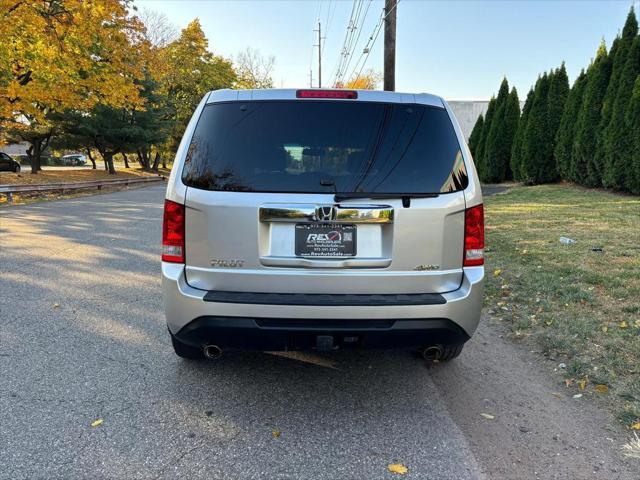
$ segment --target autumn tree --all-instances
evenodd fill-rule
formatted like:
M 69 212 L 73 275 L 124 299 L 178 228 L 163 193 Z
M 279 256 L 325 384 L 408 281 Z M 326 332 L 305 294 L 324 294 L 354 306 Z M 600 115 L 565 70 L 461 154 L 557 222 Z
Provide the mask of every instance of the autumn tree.
M 209 43 L 201 27 L 199 20 L 195 19 L 184 28 L 177 39 L 170 43 L 162 50 L 163 64 L 164 71 L 160 79 L 160 93 L 166 97 L 166 106 L 170 116 L 174 120 L 169 134 L 168 149 L 175 151 L 190 118 L 204 94 L 212 90 L 224 88 L 231 88 L 238 79 L 230 61 L 222 57 L 215 55 L 209 51 Z
M 13 138 L 29 142 L 27 153 L 34 173 L 39 172 L 41 155 L 54 133 L 55 126 L 51 121 L 53 114 L 72 108 L 89 110 L 97 104 L 116 106 L 139 103 L 138 89 L 134 81 L 140 78 L 141 36 L 142 24 L 129 12 L 130 0 L 96 0 L 89 2 L 81 0 L 48 1 L 26 0 L 17 2 L 4 0 L 0 5 L 0 17 L 3 27 L 0 37 L 0 120 Z
M 164 13 L 146 8 L 143 8 L 138 11 L 138 16 L 144 26 L 144 35 L 153 48 L 161 49 L 178 38 L 178 32 L 176 27 Z
M 344 84 L 340 82 L 336 84 L 336 88 L 356 89 L 363 90 L 373 90 L 378 89 L 383 79 L 382 73 L 370 68 L 356 75 Z
M 272 75 L 276 57 L 273 56 L 263 57 L 258 50 L 247 47 L 244 51 L 237 55 L 234 66 L 235 72 L 237 76 L 236 88 L 243 89 L 256 89 L 273 88 L 273 82 Z

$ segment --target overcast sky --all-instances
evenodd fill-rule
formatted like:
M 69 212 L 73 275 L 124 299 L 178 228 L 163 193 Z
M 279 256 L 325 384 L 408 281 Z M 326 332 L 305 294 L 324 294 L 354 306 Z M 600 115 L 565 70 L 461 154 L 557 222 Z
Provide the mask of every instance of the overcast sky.
M 632 0 L 584 1 L 539 0 L 525 1 L 447 1 L 401 0 L 398 6 L 396 85 L 398 91 L 435 93 L 450 99 L 487 99 L 494 93 L 504 74 L 515 85 L 522 99 L 540 72 L 559 66 L 564 59 L 571 81 L 589 62 L 603 36 L 608 46 L 622 27 Z M 214 53 L 231 58 L 248 46 L 276 57 L 274 80 L 277 87 L 309 86 L 309 68 L 313 68 L 314 86 L 317 86 L 317 51 L 312 48 L 317 33 L 312 32 L 320 18 L 325 39 L 323 49 L 323 86 L 330 86 L 334 78 L 354 0 L 243 1 L 206 1 L 136 0 L 136 5 L 165 13 L 178 28 L 183 28 L 195 17 L 199 17 Z M 355 46 L 347 73 L 352 71 L 380 18 L 384 2 L 380 0 L 362 0 L 360 37 Z M 364 67 L 382 71 L 383 32 L 380 32 Z M 636 0 L 636 12 L 640 5 Z

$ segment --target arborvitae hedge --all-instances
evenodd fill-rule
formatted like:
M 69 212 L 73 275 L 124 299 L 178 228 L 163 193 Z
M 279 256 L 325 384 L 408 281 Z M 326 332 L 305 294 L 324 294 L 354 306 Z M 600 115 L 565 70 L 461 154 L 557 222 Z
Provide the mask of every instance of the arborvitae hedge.
M 638 35 L 638 24 L 633 7 L 628 14 L 621 36 L 615 39 L 609 54 L 612 63 L 611 74 L 603 102 L 601 113 L 601 119 L 598 131 L 596 155 L 600 161 L 604 161 L 603 184 L 607 186 L 617 187 L 621 186 L 621 178 L 616 173 L 611 171 L 613 167 L 615 152 L 615 145 L 610 140 L 613 114 L 622 76 L 634 38 Z M 630 97 L 631 86 L 628 93 L 628 101 Z M 616 121 L 620 121 L 619 117 Z
M 633 92 L 629 105 L 629 108 L 626 115 L 626 121 L 629 128 L 630 136 L 633 140 L 631 159 L 629 165 L 625 166 L 625 170 L 627 173 L 628 182 L 626 184 L 629 191 L 636 194 L 640 194 L 640 74 L 635 81 Z
M 587 72 L 587 80 L 581 110 L 577 119 L 576 140 L 574 146 L 569 174 L 569 178 L 574 181 L 589 186 L 600 186 L 602 182 L 602 164 L 596 155 L 596 143 L 602 105 L 609 81 L 611 70 L 611 62 L 603 40 L 594 59 Z
M 633 146 L 633 140 L 629 126 L 626 120 L 626 115 L 632 95 L 635 80 L 640 73 L 640 37 L 636 36 L 628 53 L 627 60 L 620 77 L 610 123 L 604 133 L 604 161 L 603 186 L 619 189 L 630 189 L 632 180 L 629 176 L 629 165 L 631 161 Z
M 495 113 L 488 132 L 480 175 L 481 180 L 485 182 L 503 182 L 510 174 L 510 156 L 513 139 L 517 126 L 519 115 L 519 106 L 517 94 L 514 88 L 510 94 L 508 82 L 505 77 L 502 82 L 496 100 Z M 514 113 L 514 99 L 515 101 L 515 116 Z
M 530 112 L 534 97 L 534 90 L 532 87 L 528 93 L 528 94 L 522 110 L 522 114 L 519 120 L 517 129 L 514 138 L 511 153 L 510 167 L 514 181 L 522 181 L 521 169 L 522 159 L 522 149 L 524 134 L 528 120 L 529 112 Z
M 556 144 L 554 154 L 557 169 L 561 178 L 568 179 L 572 152 L 575 140 L 576 124 L 576 119 L 581 108 L 583 95 L 587 77 L 583 69 L 575 82 L 568 95 L 566 103 L 556 137 Z
M 540 77 L 529 93 L 519 121 L 515 106 L 520 106 L 515 99 L 504 100 L 507 84 L 504 80 L 498 98 L 492 98 L 487 114 L 479 120 L 474 129 L 472 143 L 480 177 L 484 181 L 500 181 L 511 176 L 516 180 L 531 184 L 555 181 L 560 178 L 589 186 L 604 186 L 640 194 L 640 39 L 635 11 L 631 8 L 622 32 L 616 39 L 608 53 L 603 40 L 586 72 L 582 71 L 570 90 L 564 64 L 559 68 Z
M 560 67 L 550 74 L 550 83 L 547 101 L 548 105 L 547 126 L 547 132 L 552 143 L 548 156 L 544 159 L 549 170 L 549 178 L 554 177 L 557 179 L 557 171 L 555 159 L 553 153 L 555 149 L 557 132 L 561 121 L 570 88 L 564 61 Z
M 520 165 L 520 173 L 521 181 L 527 184 L 541 183 L 546 180 L 547 176 L 544 171 L 546 163 L 546 158 L 549 154 L 551 145 L 547 133 L 547 126 L 548 96 L 550 81 L 549 76 L 546 72 L 537 80 L 534 90 L 534 96 L 532 106 L 528 116 L 527 123 L 524 132 Z
M 481 113 L 477 120 L 471 133 L 468 142 L 468 146 L 470 150 L 473 157 L 477 160 L 479 157 L 477 153 L 478 146 L 481 138 L 484 124 L 484 115 Z
M 520 101 L 515 87 L 513 87 L 507 100 L 504 117 L 505 121 L 504 133 L 506 140 L 504 141 L 503 148 L 504 161 L 503 165 L 504 171 L 504 175 L 503 179 L 512 180 L 514 177 L 511 168 L 510 156 L 517 130 L 518 130 L 520 115 Z
M 479 175 L 482 179 L 482 173 L 484 170 L 484 156 L 486 149 L 487 137 L 493 120 L 496 107 L 496 101 L 495 97 L 492 97 L 489 102 L 479 142 L 478 141 L 477 153 L 474 157 L 476 168 L 479 173 Z

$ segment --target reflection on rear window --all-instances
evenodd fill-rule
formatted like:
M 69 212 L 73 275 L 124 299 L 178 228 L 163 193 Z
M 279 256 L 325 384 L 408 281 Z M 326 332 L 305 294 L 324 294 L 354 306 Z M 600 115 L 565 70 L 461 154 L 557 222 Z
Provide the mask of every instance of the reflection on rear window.
M 205 107 L 188 150 L 182 177 L 185 184 L 200 189 L 260 192 L 339 193 L 445 193 L 466 188 L 468 181 L 465 166 L 451 121 L 444 109 L 420 105 L 335 101 L 264 101 L 256 102 L 214 104 Z

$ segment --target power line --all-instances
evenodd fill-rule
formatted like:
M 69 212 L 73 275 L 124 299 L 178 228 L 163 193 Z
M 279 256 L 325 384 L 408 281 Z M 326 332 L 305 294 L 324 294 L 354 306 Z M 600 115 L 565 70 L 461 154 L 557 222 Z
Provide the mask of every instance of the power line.
M 360 21 L 360 17 L 362 9 L 363 0 L 360 0 L 357 7 L 352 24 L 350 27 L 349 37 L 338 75 L 335 83 L 344 81 L 345 76 L 348 66 L 356 48 L 356 44 L 355 40 L 356 36 L 356 32 L 360 32 L 362 25 Z
M 385 14 L 385 9 L 383 8 L 380 18 L 373 31 L 367 43 L 364 48 L 360 58 L 354 67 L 353 74 L 357 68 L 361 60 L 363 60 L 357 75 L 353 81 L 357 81 L 360 77 L 369 57 L 370 53 L 374 46 L 386 18 L 397 6 L 400 2 L 400 0 L 396 0 L 394 7 L 390 11 Z
M 341 72 L 344 62 L 345 58 L 348 54 L 348 48 L 351 37 L 353 33 L 354 18 L 355 14 L 356 16 L 357 6 L 362 4 L 362 0 L 353 0 L 351 11 L 347 25 L 345 36 L 338 60 L 334 69 L 335 74 L 333 84 L 335 85 L 340 77 Z
M 332 20 L 335 13 L 336 8 L 336 4 L 334 4 L 334 7 L 332 12 L 331 10 L 332 0 L 329 0 L 328 2 L 326 18 L 325 19 L 325 34 L 322 46 L 323 53 L 325 50 L 325 46 L 326 38 L 328 35 Z
M 344 75 L 348 70 L 356 48 L 359 41 L 360 36 L 370 7 L 372 3 L 372 0 L 369 0 L 365 11 L 361 21 L 360 20 L 360 25 L 358 28 L 357 35 L 353 43 L 353 47 L 351 53 L 348 58 L 343 72 L 343 76 L 342 80 L 344 80 Z M 346 78 L 349 79 L 348 75 Z

